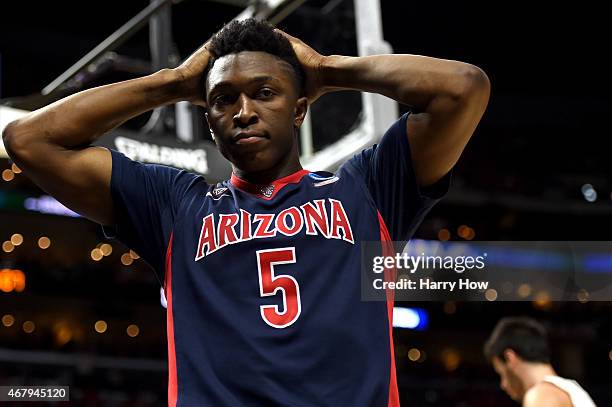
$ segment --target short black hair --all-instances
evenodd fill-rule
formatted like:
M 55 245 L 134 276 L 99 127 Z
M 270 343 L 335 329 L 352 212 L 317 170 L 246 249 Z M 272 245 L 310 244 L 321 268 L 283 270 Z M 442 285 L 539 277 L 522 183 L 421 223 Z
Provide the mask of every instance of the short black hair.
M 286 62 L 292 67 L 294 72 L 299 95 L 303 94 L 305 79 L 305 75 L 302 67 L 288 39 L 280 33 L 275 31 L 272 25 L 265 21 L 250 18 L 243 20 L 235 20 L 226 25 L 213 36 L 210 43 L 209 48 L 211 55 L 205 75 L 206 76 L 218 58 L 227 55 L 247 51 L 260 51 L 273 55 Z
M 531 318 L 525 317 L 506 317 L 499 321 L 484 346 L 484 352 L 485 356 L 489 361 L 496 357 L 505 361 L 504 352 L 507 349 L 511 349 L 524 360 L 531 362 L 550 363 L 550 355 L 546 330 L 543 325 Z

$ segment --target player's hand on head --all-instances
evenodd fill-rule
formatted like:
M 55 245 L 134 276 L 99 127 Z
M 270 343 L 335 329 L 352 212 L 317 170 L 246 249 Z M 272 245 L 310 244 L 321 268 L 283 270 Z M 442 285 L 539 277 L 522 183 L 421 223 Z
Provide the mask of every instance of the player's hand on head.
M 299 39 L 290 35 L 279 29 L 274 30 L 286 37 L 290 42 L 303 68 L 306 75 L 305 91 L 305 95 L 308 99 L 309 104 L 313 102 L 325 93 L 325 89 L 322 76 L 322 69 L 326 57 L 320 54 L 312 48 Z
M 205 93 L 204 74 L 207 68 L 212 53 L 209 51 L 210 41 L 208 41 L 193 53 L 180 65 L 173 70 L 179 75 L 180 85 L 180 91 L 185 100 L 189 101 L 194 104 L 201 106 L 206 107 Z

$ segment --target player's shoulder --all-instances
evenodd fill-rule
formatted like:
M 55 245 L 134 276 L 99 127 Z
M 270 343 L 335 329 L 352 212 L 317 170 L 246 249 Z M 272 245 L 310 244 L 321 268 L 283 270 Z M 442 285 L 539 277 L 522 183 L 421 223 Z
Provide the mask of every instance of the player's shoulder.
M 553 384 L 545 381 L 536 384 L 527 391 L 523 400 L 523 407 L 572 407 L 573 405 L 569 396 L 565 391 Z

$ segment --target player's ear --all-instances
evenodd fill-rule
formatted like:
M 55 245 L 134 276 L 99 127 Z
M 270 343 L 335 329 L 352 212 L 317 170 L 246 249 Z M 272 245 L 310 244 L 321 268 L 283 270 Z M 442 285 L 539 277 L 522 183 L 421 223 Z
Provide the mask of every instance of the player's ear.
M 519 357 L 514 350 L 508 348 L 504 350 L 503 355 L 505 361 L 507 365 L 509 365 L 513 366 L 518 362 L 520 358 Z
M 294 113 L 294 127 L 298 129 L 300 128 L 304 120 L 308 110 L 308 102 L 306 97 L 300 97 L 297 101 L 295 106 Z

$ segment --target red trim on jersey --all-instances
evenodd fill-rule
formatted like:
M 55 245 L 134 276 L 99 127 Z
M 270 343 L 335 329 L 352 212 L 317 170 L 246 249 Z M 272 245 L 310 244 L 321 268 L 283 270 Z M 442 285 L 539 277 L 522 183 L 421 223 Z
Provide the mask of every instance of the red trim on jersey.
M 260 198 L 267 200 L 273 199 L 278 192 L 285 186 L 289 184 L 299 183 L 304 176 L 311 172 L 303 169 L 292 174 L 274 181 L 269 184 L 253 184 L 247 181 L 241 179 L 234 174 L 232 174 L 230 181 L 234 187 L 253 194 Z M 261 193 L 262 189 L 271 186 L 274 188 L 270 197 L 265 196 Z
M 398 407 L 400 406 L 398 389 L 397 384 L 393 336 L 393 318 L 394 296 L 394 290 L 386 289 L 389 330 L 391 365 L 389 389 L 388 407 Z M 378 211 L 378 217 L 380 229 L 380 233 L 384 256 L 395 256 L 395 250 L 391 242 L 391 238 L 383 218 Z M 385 268 L 384 275 L 386 281 L 395 281 L 395 276 L 396 272 L 395 268 L 389 269 Z
M 164 288 L 167 304 L 167 326 L 168 348 L 168 365 L 169 369 L 168 384 L 168 406 L 176 407 L 177 401 L 177 392 L 178 388 L 177 383 L 176 354 L 175 349 L 173 312 L 172 289 L 172 252 L 173 232 L 171 232 L 166 254 L 166 271 L 165 275 Z

